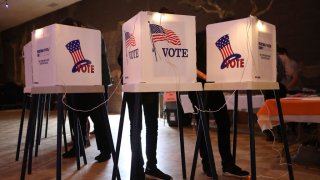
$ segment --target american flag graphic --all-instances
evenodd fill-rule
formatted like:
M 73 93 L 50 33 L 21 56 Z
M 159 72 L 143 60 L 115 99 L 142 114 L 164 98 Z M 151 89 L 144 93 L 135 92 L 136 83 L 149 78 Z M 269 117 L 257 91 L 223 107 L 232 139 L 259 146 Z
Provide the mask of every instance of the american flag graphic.
M 172 30 L 166 29 L 161 26 L 154 24 L 149 24 L 152 37 L 152 41 L 154 42 L 163 41 L 167 41 L 169 43 L 176 45 L 181 45 L 181 43 L 180 39 Z
M 231 47 L 229 39 L 229 35 L 227 34 L 222 37 L 215 43 L 219 50 L 222 55 L 223 59 L 226 59 L 231 56 L 234 55 L 234 54 Z
M 72 41 L 67 44 L 66 43 L 66 47 L 69 51 L 73 59 L 74 63 L 75 64 L 83 60 L 85 60 L 85 59 L 82 53 L 80 45 L 80 41 L 78 40 L 74 40 Z
M 125 39 L 126 47 L 132 46 L 136 46 L 136 43 L 135 38 L 132 33 L 126 32 L 125 33 Z

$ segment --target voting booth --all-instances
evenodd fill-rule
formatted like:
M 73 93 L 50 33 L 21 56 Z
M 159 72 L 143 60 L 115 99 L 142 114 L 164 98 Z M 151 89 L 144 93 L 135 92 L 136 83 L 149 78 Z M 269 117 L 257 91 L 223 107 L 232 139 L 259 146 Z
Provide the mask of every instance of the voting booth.
M 57 24 L 53 24 L 32 32 L 32 60 L 33 82 L 33 86 L 77 85 L 102 85 L 101 68 L 101 32 L 97 30 L 64 25 Z
M 24 63 L 25 69 L 25 91 L 30 92 L 33 85 L 32 72 L 32 45 L 31 41 L 24 45 L 23 50 Z
M 196 82 L 196 56 L 195 17 L 191 16 L 171 14 L 164 14 L 152 12 L 142 11 L 123 24 L 122 28 L 123 60 L 123 80 L 124 84 L 153 83 L 192 83 Z
M 207 82 L 225 83 L 240 82 L 276 82 L 276 30 L 274 25 L 259 20 L 255 17 L 251 16 L 247 18 L 207 25 L 206 31 L 207 37 Z

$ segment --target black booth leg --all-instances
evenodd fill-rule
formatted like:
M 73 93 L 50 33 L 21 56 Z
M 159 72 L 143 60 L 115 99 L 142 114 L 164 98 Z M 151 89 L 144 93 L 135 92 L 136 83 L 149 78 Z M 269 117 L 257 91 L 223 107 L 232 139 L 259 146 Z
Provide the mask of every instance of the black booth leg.
M 84 143 L 85 143 L 82 130 L 81 127 L 80 122 L 78 118 L 77 117 L 75 121 L 75 126 L 74 126 L 76 130 L 75 137 L 77 137 L 77 139 L 75 139 L 76 144 L 75 148 L 77 160 L 77 169 L 80 170 L 80 166 L 81 152 L 83 158 L 84 164 L 87 164 L 86 154 L 85 152 Z
M 248 112 L 248 116 L 250 136 L 250 147 L 251 165 L 251 178 L 254 180 L 256 180 L 256 168 L 255 151 L 255 146 L 254 129 L 254 124 L 252 100 L 252 90 L 247 90 L 247 96 Z
M 68 146 L 67 141 L 66 130 L 65 125 L 66 121 L 67 109 L 66 111 L 64 107 L 63 109 L 63 116 L 62 131 L 63 138 L 64 144 L 64 146 L 65 154 L 68 150 Z M 46 127 L 46 132 L 47 134 L 48 120 L 48 112 L 50 112 L 50 106 L 51 98 L 51 94 L 47 94 L 48 98 L 48 103 L 49 101 L 48 105 L 47 110 L 48 108 L 46 118 L 47 118 Z M 71 130 L 70 128 L 71 138 L 73 135 Z M 72 116 L 75 117 L 75 115 Z M 62 101 L 63 103 L 63 98 Z M 64 97 L 63 95 L 62 97 Z
M 42 94 L 42 99 L 43 97 L 42 102 L 42 103 L 40 107 L 41 107 L 41 114 L 40 112 L 41 116 L 40 116 L 41 118 L 40 130 L 39 135 L 40 139 L 39 140 L 39 146 L 40 144 L 42 133 L 43 119 L 46 108 L 46 100 L 47 98 L 45 93 L 43 96 Z
M 179 92 L 177 92 L 176 95 L 177 99 L 176 103 L 177 107 L 177 116 L 179 132 L 180 142 L 181 157 L 182 169 L 183 179 L 186 179 L 186 170 L 185 155 L 184 140 L 183 129 L 183 125 L 181 120 L 183 120 L 183 117 L 179 116 L 184 114 L 181 112 L 180 114 L 179 109 L 182 110 L 182 106 L 180 101 L 178 100 L 181 99 L 177 97 L 179 97 Z
M 80 126 L 79 125 L 77 116 L 73 116 L 76 117 L 73 121 L 74 125 L 73 124 L 74 130 L 74 145 L 76 158 L 77 170 L 80 170 L 80 148 L 79 148 L 80 146 L 79 141 L 81 141 L 79 135 L 80 134 L 79 129 L 82 129 L 78 127 Z M 74 115 L 76 114 L 73 111 Z
M 237 139 L 237 133 L 238 117 L 238 90 L 236 90 L 234 94 L 234 103 L 233 120 L 233 149 L 232 147 L 233 153 L 233 160 L 235 164 L 236 162 L 236 155 Z
M 62 130 L 62 125 L 64 117 L 63 110 L 62 98 L 62 94 L 57 94 L 57 112 L 58 110 L 57 119 L 57 146 L 56 163 L 56 178 L 57 180 L 61 180 L 61 148 Z
M 199 135 L 203 133 L 201 126 L 202 127 L 200 124 L 200 120 L 199 123 L 197 125 L 197 137 L 195 146 L 194 150 L 194 154 L 192 163 L 192 167 L 191 171 L 190 180 L 194 180 L 196 168 L 198 155 L 199 149 L 199 143 L 201 140 L 201 136 Z
M 118 177 L 119 175 L 118 179 L 122 179 L 120 178 L 120 174 L 118 172 L 118 165 L 120 150 L 121 142 L 122 138 L 123 128 L 125 113 L 127 98 L 127 93 L 124 93 L 121 108 L 120 119 L 118 132 L 115 156 L 113 156 L 114 165 L 113 169 L 112 180 L 115 180 L 117 175 Z
M 62 125 L 62 129 L 64 144 L 64 149 L 66 153 L 68 150 L 67 145 L 68 147 L 67 143 L 66 130 L 65 126 L 66 118 L 64 114 L 64 116 Z
M 35 118 L 37 106 L 37 100 L 38 96 L 36 95 L 32 95 L 31 100 L 30 107 L 29 118 L 28 122 L 26 138 L 25 143 L 23 159 L 22 163 L 21 174 L 20 179 L 23 180 L 25 179 L 25 177 L 27 166 L 27 162 L 28 156 L 30 152 L 29 151 L 29 147 L 31 142 L 32 130 L 33 121 L 35 121 Z
M 45 134 L 45 138 L 47 138 L 48 127 L 48 123 L 50 110 L 51 106 L 50 108 L 51 104 L 51 94 L 47 94 L 46 97 L 47 95 L 46 110 L 46 121 Z
M 46 95 L 41 94 L 39 95 L 38 108 L 38 114 L 37 125 L 36 136 L 35 153 L 36 158 L 38 155 L 38 149 L 40 144 L 41 138 L 42 125 L 43 117 L 44 100 L 44 96 Z
M 288 140 L 287 142 L 286 128 L 284 122 L 282 110 L 280 100 L 279 91 L 275 91 L 274 93 L 275 95 L 277 106 L 278 112 L 280 123 L 281 134 L 282 138 L 282 143 L 283 141 L 286 156 L 288 172 L 289 172 L 289 176 L 290 180 L 294 180 L 292 164 L 291 157 L 289 151 Z
M 197 136 L 197 141 L 196 143 L 194 156 L 197 156 L 197 153 L 199 149 L 199 143 L 201 139 L 199 136 L 203 135 L 203 136 L 205 139 L 206 147 L 208 155 L 211 172 L 214 179 L 217 179 L 218 177 L 216 170 L 211 143 L 209 129 L 208 122 L 206 116 L 206 114 L 202 111 L 200 113 L 200 119 L 198 123 L 199 124 Z M 199 108 L 202 110 L 204 109 L 204 106 L 202 96 L 203 96 L 202 93 L 204 92 L 196 92 L 198 103 Z M 190 179 L 194 179 L 195 169 L 196 162 L 197 158 L 194 157 L 192 173 Z
M 109 142 L 109 146 L 111 150 L 112 157 L 118 156 L 116 154 L 116 152 L 114 146 L 113 141 L 110 125 L 109 121 L 108 114 L 107 104 L 104 104 L 102 108 L 105 108 L 104 114 L 105 116 L 105 122 L 104 120 L 107 132 L 108 142 Z M 120 174 L 118 170 L 118 168 L 116 168 L 117 174 L 118 179 L 120 179 Z M 105 92 L 103 95 L 103 99 L 107 99 Z
M 37 115 L 39 112 L 39 105 L 40 95 L 38 94 L 33 95 L 36 96 L 37 102 L 35 108 L 34 117 L 31 124 L 31 136 L 29 148 L 29 152 L 28 156 L 29 154 L 28 167 L 28 174 L 31 174 L 32 170 L 32 159 L 33 149 L 35 141 L 36 126 L 37 120 Z
M 16 157 L 15 160 L 18 161 L 19 159 L 20 149 L 22 136 L 23 130 L 24 120 L 25 112 L 28 100 L 29 99 L 27 94 L 24 94 L 23 103 L 23 107 L 21 115 L 20 124 L 18 138 L 16 153 Z

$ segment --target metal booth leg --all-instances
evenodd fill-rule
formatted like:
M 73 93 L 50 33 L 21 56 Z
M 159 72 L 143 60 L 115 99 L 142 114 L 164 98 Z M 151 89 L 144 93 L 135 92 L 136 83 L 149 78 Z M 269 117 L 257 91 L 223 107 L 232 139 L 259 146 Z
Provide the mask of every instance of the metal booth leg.
M 122 179 L 120 178 L 120 174 L 118 172 L 118 163 L 120 151 L 121 143 L 122 138 L 123 128 L 125 113 L 127 98 L 127 93 L 124 93 L 121 108 L 120 119 L 118 132 L 116 148 L 115 156 L 113 156 L 114 165 L 113 169 L 112 180 L 115 180 L 117 175 L 118 177 L 119 175 L 118 179 Z
M 35 120 L 36 113 L 37 111 L 37 107 L 38 95 L 32 95 L 30 107 L 29 119 L 28 122 L 26 138 L 25 143 L 23 159 L 22 163 L 21 174 L 20 179 L 23 180 L 25 179 L 25 175 L 26 173 L 28 156 L 30 152 L 29 153 L 29 149 L 32 139 L 32 127 Z M 32 154 L 31 155 L 32 157 Z
M 232 154 L 233 156 L 233 160 L 235 164 L 236 161 L 236 155 L 237 139 L 237 130 L 238 126 L 237 128 L 238 122 L 238 90 L 236 90 L 234 94 L 234 104 L 233 121 L 233 150 L 232 148 L 233 152 Z
M 179 94 L 177 91 L 176 95 L 177 99 L 176 103 L 177 109 L 177 116 L 179 132 L 180 142 L 181 157 L 182 169 L 183 179 L 186 179 L 186 171 L 185 154 L 184 141 L 183 128 L 183 124 L 181 120 L 183 120 L 183 117 L 180 117 L 180 115 L 179 108 L 181 111 L 182 107 L 181 102 L 180 103 L 178 96 L 179 98 Z M 182 111 L 181 114 L 182 116 Z
M 57 129 L 57 146 L 56 163 L 56 178 L 57 180 L 61 180 L 61 148 L 62 130 L 62 125 L 64 117 L 63 110 L 62 98 L 62 94 L 58 93 L 60 94 L 57 94 Z
M 192 170 L 190 179 L 193 180 L 194 178 L 196 161 L 197 161 L 197 157 L 194 157 L 196 156 L 198 156 L 199 145 L 201 134 L 205 135 L 204 136 L 208 155 L 211 172 L 213 176 L 214 179 L 217 179 L 218 177 L 216 170 L 211 143 L 209 130 L 208 123 L 206 119 L 206 115 L 204 112 L 200 112 L 200 117 L 198 126 L 197 139 L 196 143 Z M 199 108 L 203 110 L 204 108 L 203 102 L 202 95 L 203 92 L 196 92 L 196 94 L 198 101 Z
M 250 147 L 251 165 L 251 178 L 254 180 L 256 180 L 256 168 L 255 151 L 255 146 L 254 129 L 254 121 L 253 114 L 252 97 L 252 90 L 247 90 L 247 94 L 248 112 L 248 116 L 250 136 Z
M 286 156 L 288 171 L 290 180 L 292 180 L 294 179 L 293 172 L 291 157 L 289 151 L 288 140 L 287 142 L 286 128 L 284 122 L 282 110 L 280 100 L 279 91 L 275 91 L 275 95 L 277 106 L 278 112 L 280 123 L 281 133 L 282 139 L 284 146 Z
M 20 124 L 18 138 L 16 153 L 16 157 L 15 160 L 18 161 L 19 159 L 20 149 L 22 136 L 23 130 L 24 121 L 25 111 L 27 105 L 29 100 L 28 94 L 24 94 L 23 103 L 23 107 L 21 115 Z

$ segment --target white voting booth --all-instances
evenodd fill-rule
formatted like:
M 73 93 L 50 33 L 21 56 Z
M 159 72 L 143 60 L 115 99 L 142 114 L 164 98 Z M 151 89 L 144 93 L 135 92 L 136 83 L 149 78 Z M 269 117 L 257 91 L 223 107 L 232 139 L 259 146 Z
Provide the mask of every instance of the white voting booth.
M 57 24 L 54 24 L 38 29 L 32 32 L 32 61 L 33 81 L 33 85 L 37 87 L 42 87 L 60 85 L 66 85 L 70 86 L 77 85 L 82 85 L 86 86 L 95 85 L 102 85 L 101 68 L 101 32 L 97 30 L 64 25 Z
M 30 109 L 30 115 L 29 119 L 28 132 L 33 130 L 29 123 L 36 123 L 37 112 L 40 112 L 41 104 L 38 104 L 42 98 L 41 96 L 45 94 L 57 94 L 57 134 L 56 173 L 57 179 L 61 179 L 61 150 L 62 126 L 64 121 L 63 112 L 63 98 L 62 94 L 69 93 L 103 93 L 105 89 L 102 85 L 101 62 L 101 32 L 97 30 L 57 24 L 54 24 L 38 29 L 32 32 L 32 40 L 24 48 L 26 75 L 26 88 L 31 86 L 30 91 L 32 95 Z M 21 173 L 21 177 L 24 179 L 26 168 L 26 163 L 32 161 L 25 156 L 24 157 Z M 25 146 L 28 147 L 33 144 L 32 133 L 27 133 L 27 138 L 32 140 L 26 140 Z M 112 136 L 109 132 L 108 136 L 112 142 Z M 29 147 L 24 155 L 29 154 Z M 78 164 L 78 169 L 80 169 L 80 164 Z
M 276 81 L 276 35 L 275 26 L 265 22 L 261 21 L 254 17 L 247 18 L 213 24 L 207 26 L 207 81 L 215 83 L 206 83 L 203 90 L 246 90 L 248 113 L 248 121 L 250 133 L 250 148 L 251 170 L 250 176 L 254 179 L 256 179 L 255 145 L 254 134 L 254 123 L 252 97 L 252 90 L 272 90 L 279 89 L 279 85 Z M 288 172 L 291 180 L 293 178 L 293 171 L 290 165 L 291 161 L 282 113 L 279 93 L 275 92 L 282 136 L 286 155 L 286 159 L 288 163 Z M 233 156 L 236 154 L 236 126 L 234 126 Z
M 246 82 L 276 82 L 276 30 L 274 25 L 261 21 L 255 17 L 249 16 L 251 17 L 208 25 L 206 29 L 207 33 L 207 81 L 210 82 L 223 83 Z
M 136 100 L 140 101 L 140 92 L 153 92 L 176 91 L 202 91 L 202 84 L 196 82 L 196 36 L 195 17 L 191 16 L 171 14 L 166 14 L 142 11 L 123 24 L 122 28 L 123 70 L 123 81 L 122 92 L 134 92 Z M 180 141 L 182 165 L 183 177 L 186 178 L 185 170 L 183 133 L 182 128 L 179 128 L 180 132 Z M 132 133 L 132 139 L 139 139 L 138 133 Z M 132 120 L 133 127 L 138 127 L 136 124 L 138 120 Z M 121 117 L 125 116 L 122 109 Z M 135 107 L 135 114 L 138 110 L 138 107 Z M 133 146 L 133 150 L 138 147 Z M 114 166 L 117 167 L 117 161 Z M 123 121 L 124 118 L 119 118 Z M 209 146 L 212 147 L 209 141 Z M 117 147 L 119 141 L 117 141 Z
M 196 60 L 195 17 L 191 16 L 170 14 L 164 14 L 142 11 L 123 24 L 122 28 L 123 46 L 123 80 L 124 84 L 153 83 L 151 84 L 164 83 L 178 84 L 181 83 L 196 83 Z

